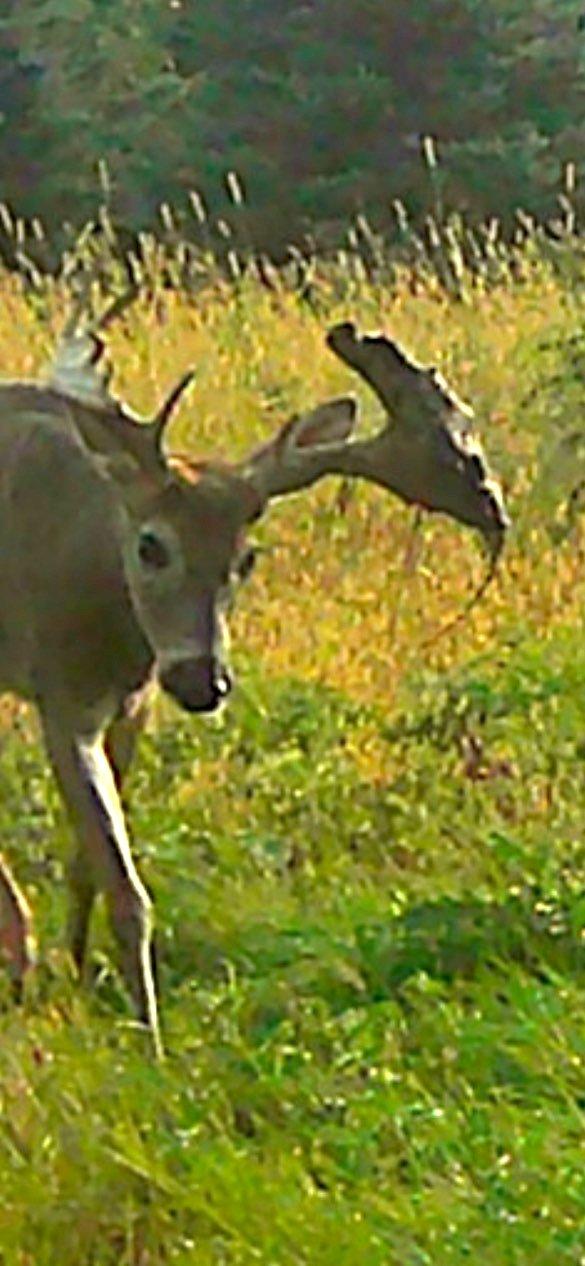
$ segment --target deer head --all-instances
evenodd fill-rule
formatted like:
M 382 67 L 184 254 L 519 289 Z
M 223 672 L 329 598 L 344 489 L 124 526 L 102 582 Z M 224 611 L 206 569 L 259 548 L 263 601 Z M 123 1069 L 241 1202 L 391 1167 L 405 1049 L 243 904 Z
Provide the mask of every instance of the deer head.
M 232 585 L 239 575 L 245 525 L 260 513 L 261 500 L 257 491 L 236 469 L 222 463 L 204 464 L 165 454 L 163 440 L 177 402 L 192 379 L 191 372 L 183 376 L 150 420 L 140 419 L 114 398 L 110 390 L 110 373 L 104 359 L 104 346 L 100 333 L 105 320 L 78 329 L 77 316 L 67 324 L 45 384 L 68 419 L 112 491 L 112 502 L 127 589 L 140 627 L 153 653 L 162 685 L 187 711 L 212 711 L 230 692 L 230 677 L 223 654 L 223 611 Z
M 311 485 L 327 474 L 362 477 L 393 492 L 406 502 L 445 512 L 458 522 L 478 527 L 494 559 L 500 552 L 508 522 L 498 484 L 491 478 L 480 446 L 471 435 L 471 413 L 436 371 L 417 366 L 393 343 L 381 336 L 359 337 L 349 323 L 334 328 L 327 337 L 330 348 L 372 385 L 388 414 L 382 429 L 370 439 L 351 441 L 358 409 L 353 397 L 339 397 L 285 423 L 271 439 L 235 465 L 213 461 L 197 463 L 165 453 L 164 436 L 175 405 L 192 378 L 191 372 L 182 377 L 151 421 L 139 420 L 113 398 L 103 360 L 103 344 L 95 329 L 80 334 L 69 327 L 53 364 L 50 385 L 69 401 L 72 420 L 85 445 L 98 458 L 117 491 L 125 519 L 122 543 L 126 581 L 140 624 L 155 654 L 162 686 L 187 710 L 212 710 L 229 694 L 230 678 L 222 653 L 222 611 L 241 562 L 246 527 L 263 513 L 272 500 Z

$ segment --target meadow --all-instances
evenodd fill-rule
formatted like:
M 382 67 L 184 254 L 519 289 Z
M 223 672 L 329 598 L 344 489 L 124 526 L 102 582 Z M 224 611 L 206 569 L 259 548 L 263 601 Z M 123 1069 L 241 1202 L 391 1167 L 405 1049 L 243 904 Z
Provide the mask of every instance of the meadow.
M 581 241 L 576 237 L 553 258 L 527 241 L 509 269 L 452 291 L 432 272 L 395 271 L 387 283 L 340 261 L 314 274 L 310 295 L 284 283 L 269 290 L 249 274 L 230 285 L 218 278 L 194 297 L 153 283 L 111 338 L 118 390 L 146 413 L 176 375 L 193 363 L 198 378 L 173 427 L 172 446 L 192 453 L 242 454 L 292 412 L 349 388 L 360 395 L 365 429 L 373 425 L 378 405 L 324 347 L 327 326 L 351 316 L 364 328 L 384 327 L 419 357 L 436 363 L 477 411 L 477 426 L 506 490 L 514 525 L 499 578 L 471 617 L 440 637 L 435 634 L 463 608 L 483 569 L 474 535 L 436 517 L 415 526 L 412 511 L 377 490 L 328 483 L 276 507 L 257 531 L 261 559 L 231 618 L 238 687 L 229 708 L 209 722 L 187 717 L 162 700 L 137 757 L 128 793 L 136 856 L 155 899 L 166 1062 L 157 1067 L 146 1057 L 118 977 L 104 918 L 93 929 L 94 992 L 75 983 L 63 945 L 68 834 L 30 712 L 7 700 L 0 737 L 1 842 L 37 913 L 42 961 L 23 1008 L 4 1005 L 0 1017 L 0 1265 L 13 1266 L 456 1266 L 475 1259 L 485 1266 L 581 1266 L 585 1260 L 585 794 L 584 530 L 565 502 L 579 479 L 580 441 L 562 439 L 582 427 L 585 372 Z M 58 291 L 35 304 L 17 276 L 0 275 L 0 362 L 6 376 L 34 375 L 47 359 L 62 313 Z

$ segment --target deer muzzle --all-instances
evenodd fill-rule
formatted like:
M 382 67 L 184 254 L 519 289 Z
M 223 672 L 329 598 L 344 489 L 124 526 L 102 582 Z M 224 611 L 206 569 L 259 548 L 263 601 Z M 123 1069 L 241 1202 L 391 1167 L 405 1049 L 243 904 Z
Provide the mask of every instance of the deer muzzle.
M 232 680 L 227 668 L 213 656 L 199 656 L 192 658 L 185 658 L 168 665 L 160 675 L 160 681 L 163 688 L 184 710 L 191 712 L 213 712 L 225 701 L 232 689 Z

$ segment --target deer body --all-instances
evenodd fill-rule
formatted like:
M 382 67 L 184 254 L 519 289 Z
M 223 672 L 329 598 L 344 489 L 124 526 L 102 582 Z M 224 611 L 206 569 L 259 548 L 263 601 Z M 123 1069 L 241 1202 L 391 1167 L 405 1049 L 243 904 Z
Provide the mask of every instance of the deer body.
M 0 687 L 14 691 L 38 706 L 49 757 L 78 837 L 71 870 L 70 940 L 77 967 L 82 968 L 93 897 L 98 889 L 105 889 L 127 981 L 133 993 L 139 1017 L 150 1029 L 157 1052 L 160 1048 L 150 962 L 150 902 L 133 865 L 116 784 L 121 781 L 130 752 L 116 760 L 116 731 L 152 674 L 153 652 L 140 627 L 130 597 L 123 564 L 123 514 L 112 483 L 82 444 L 61 401 L 34 390 L 0 389 L 0 467 L 5 474 L 0 485 L 0 588 L 5 597 L 0 614 Z M 25 903 L 13 881 L 12 903 L 21 921 L 20 975 L 27 967 L 27 948 L 32 941 Z M 108 740 L 112 748 L 113 764 L 105 757 Z
M 247 525 L 264 511 L 271 498 L 306 487 L 329 472 L 362 477 L 479 527 L 491 548 L 501 544 L 507 521 L 477 446 L 471 447 L 446 425 L 459 414 L 459 401 L 445 402 L 439 388 L 384 340 L 358 340 L 351 326 L 342 326 L 329 337 L 332 349 L 368 379 L 384 402 L 385 376 L 411 374 L 408 401 L 419 391 L 418 433 L 411 452 L 406 431 L 394 434 L 387 425 L 372 439 L 349 444 L 357 410 L 351 397 L 332 401 L 282 426 L 273 439 L 235 466 L 165 458 L 160 438 L 184 379 L 151 424 L 139 422 L 110 396 L 100 370 L 101 344 L 93 335 L 64 338 L 50 385 L 4 384 L 0 394 L 0 689 L 11 690 L 37 705 L 49 758 L 76 835 L 70 871 L 71 902 L 69 942 L 77 968 L 83 967 L 92 905 L 99 890 L 105 893 L 124 978 L 157 1054 L 161 1049 L 151 958 L 151 903 L 134 865 L 119 797 L 153 676 L 186 711 L 211 712 L 229 694 L 230 680 L 222 653 L 222 607 Z M 27 903 L 4 859 L 0 858 L 0 949 L 9 960 L 17 988 L 21 986 L 31 961 L 32 933 Z
M 83 445 L 60 398 L 35 389 L 0 388 L 0 586 L 5 598 L 0 611 L 0 688 L 12 690 L 32 701 L 58 696 L 79 721 L 86 715 L 88 732 L 99 718 L 110 719 L 127 695 L 145 683 L 154 657 L 135 616 L 124 572 L 121 541 L 124 525 L 115 487 Z

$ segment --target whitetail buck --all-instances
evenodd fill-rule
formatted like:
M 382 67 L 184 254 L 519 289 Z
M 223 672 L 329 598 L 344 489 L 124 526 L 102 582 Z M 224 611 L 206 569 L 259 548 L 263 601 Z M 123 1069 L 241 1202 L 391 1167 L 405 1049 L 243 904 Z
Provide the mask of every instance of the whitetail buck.
M 6 383 L 0 387 L 0 686 L 37 704 L 47 750 L 77 837 L 70 872 L 71 904 L 69 942 L 78 970 L 83 966 L 91 910 L 97 891 L 105 892 L 125 980 L 139 1017 L 160 1052 L 157 1004 L 151 964 L 151 904 L 133 863 L 118 792 L 131 757 L 147 688 L 154 676 L 184 710 L 210 712 L 226 698 L 232 685 L 221 648 L 222 606 L 242 555 L 244 530 L 265 511 L 271 499 L 304 488 L 330 473 L 371 479 L 409 502 L 438 510 L 481 531 L 493 556 L 500 550 L 507 522 L 500 494 L 469 431 L 469 412 L 435 372 L 418 367 L 384 337 L 359 337 L 349 323 L 331 330 L 329 347 L 370 383 L 390 415 L 374 438 L 350 442 L 357 412 L 353 398 L 338 398 L 286 423 L 270 441 L 236 464 L 196 463 L 163 453 L 163 432 L 187 379 L 183 379 L 151 423 L 138 420 L 110 394 L 101 359 L 104 346 L 94 331 L 77 330 L 79 313 L 63 335 L 49 379 L 43 383 Z M 31 962 L 32 932 L 27 902 L 3 860 L 0 865 L 0 941 L 18 989 Z

